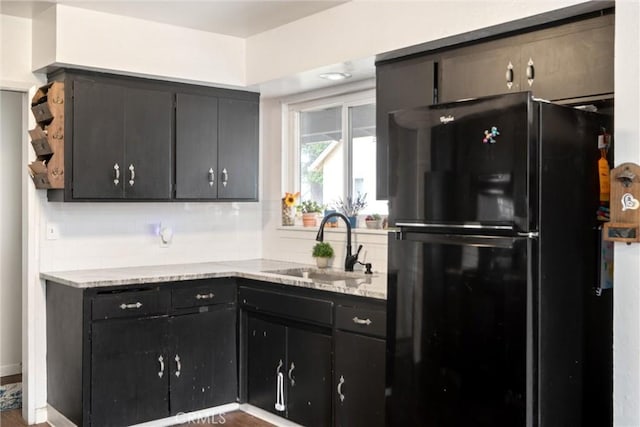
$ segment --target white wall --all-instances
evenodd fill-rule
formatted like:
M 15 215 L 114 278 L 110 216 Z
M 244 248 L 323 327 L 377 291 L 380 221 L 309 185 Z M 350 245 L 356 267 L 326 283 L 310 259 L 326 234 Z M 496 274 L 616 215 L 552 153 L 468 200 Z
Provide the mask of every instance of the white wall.
M 47 49 L 35 48 L 33 52 L 33 69 L 40 69 L 52 63 L 82 68 L 190 82 L 230 86 L 245 86 L 245 39 L 217 34 L 99 12 L 59 4 L 45 11 L 35 19 L 38 23 L 34 28 L 34 39 L 45 42 L 49 45 Z M 56 38 L 52 44 L 53 32 Z
M 494 25 L 557 9 L 582 2 L 575 0 L 551 1 L 478 1 L 468 0 L 446 1 L 427 0 L 419 1 L 383 1 L 355 0 L 256 35 L 247 39 L 247 84 L 251 85 L 325 66 L 373 56 L 380 53 Z
M 21 186 L 16 184 L 21 182 L 20 176 L 23 170 L 22 159 L 23 128 L 22 124 L 23 108 L 23 93 L 4 91 L 0 91 L 0 169 L 5 182 L 13 184 L 3 186 L 0 202 L 0 376 L 10 375 L 21 373 L 22 319 L 21 309 L 22 291 L 22 270 L 21 261 L 22 255 Z
M 616 242 L 614 257 L 614 423 L 615 427 L 640 427 L 640 288 L 640 243 L 629 246 Z M 617 0 L 616 5 L 615 72 L 615 165 L 630 161 L 640 165 L 640 2 L 636 0 Z

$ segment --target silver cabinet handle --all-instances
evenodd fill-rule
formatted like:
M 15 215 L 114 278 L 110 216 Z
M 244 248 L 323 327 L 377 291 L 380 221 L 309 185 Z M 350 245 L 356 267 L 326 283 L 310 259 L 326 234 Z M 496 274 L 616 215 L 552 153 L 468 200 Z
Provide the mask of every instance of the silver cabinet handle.
M 138 309 L 142 307 L 142 303 L 138 302 L 134 303 L 126 304 L 124 303 L 119 306 L 121 310 L 130 309 Z
M 284 382 L 283 373 L 279 371 L 282 368 L 283 364 L 282 360 L 280 360 L 276 372 L 276 400 L 275 407 L 276 411 L 282 412 L 286 409 L 284 401 Z
M 226 187 L 228 182 L 229 176 L 228 172 L 226 168 L 224 168 L 222 172 L 222 182 L 224 187 Z
M 290 382 L 291 386 L 295 386 L 295 380 L 293 377 L 293 371 L 295 368 L 295 366 L 293 362 L 292 362 L 289 370 L 288 375 Z
M 345 382 L 344 378 L 345 377 L 341 376 L 339 382 L 337 386 L 337 392 L 341 402 L 343 402 L 345 398 L 344 394 L 342 392 L 342 386 Z
M 215 180 L 215 176 L 214 172 L 212 168 L 210 168 L 208 172 L 209 182 L 210 187 L 212 187 L 214 184 Z
M 361 319 L 356 316 L 352 320 L 355 324 L 364 325 L 371 325 L 372 321 L 369 318 L 365 319 Z
M 158 361 L 160 364 L 160 372 L 159 370 L 158 375 L 161 379 L 163 377 L 164 371 L 164 360 L 162 355 L 160 355 L 158 359 Z
M 534 63 L 532 59 L 530 58 L 527 64 L 526 73 L 526 75 L 529 86 L 532 86 L 533 83 L 535 78 L 535 72 Z
M 113 167 L 114 171 L 114 177 L 113 182 L 115 186 L 119 185 L 120 171 L 119 165 L 116 162 Z
M 203 299 L 212 299 L 216 296 L 212 293 L 208 293 L 210 294 L 198 294 L 196 295 L 196 299 L 200 300 Z
M 505 75 L 507 87 L 509 89 L 511 89 L 513 85 L 514 77 L 513 65 L 510 61 L 507 67 Z
M 176 363 L 177 369 L 175 373 L 175 376 L 178 377 L 180 376 L 181 370 L 181 364 L 179 355 L 176 354 L 175 359 L 174 359 Z
M 132 163 L 129 167 L 130 175 L 129 185 L 132 186 L 134 185 L 135 181 L 135 169 L 133 164 Z

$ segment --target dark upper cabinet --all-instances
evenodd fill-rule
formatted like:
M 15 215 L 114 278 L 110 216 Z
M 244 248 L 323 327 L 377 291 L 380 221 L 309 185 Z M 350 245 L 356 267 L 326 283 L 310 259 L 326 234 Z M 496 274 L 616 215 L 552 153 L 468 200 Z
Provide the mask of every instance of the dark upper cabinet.
M 258 200 L 258 118 L 259 102 L 235 99 L 219 98 L 218 171 L 218 199 L 235 199 Z
M 69 90 L 65 91 L 65 128 L 70 129 L 65 136 L 65 169 L 72 172 L 65 174 L 63 190 L 48 190 L 48 199 L 54 201 L 146 201 L 150 200 L 165 201 L 206 201 L 225 200 L 254 201 L 258 199 L 259 135 L 259 94 L 255 93 L 72 70 L 61 70 L 49 76 L 51 80 L 64 80 Z
M 218 101 L 217 97 L 178 93 L 176 97 L 176 199 L 215 199 L 218 195 Z
M 172 129 L 173 95 L 169 92 L 80 79 L 74 82 L 73 123 L 73 199 L 111 199 L 166 200 L 171 198 L 172 164 Z
M 176 100 L 176 199 L 213 199 L 258 200 L 258 102 L 251 100 L 244 100 L 178 93 Z
M 440 57 L 439 102 L 447 102 L 469 98 L 529 90 L 537 97 L 553 101 L 572 100 L 578 98 L 612 98 L 614 89 L 613 57 L 614 47 L 614 15 L 610 14 L 565 24 L 545 29 L 443 52 Z
M 434 101 L 434 63 L 431 59 L 420 57 L 400 61 L 378 64 L 376 68 L 376 193 L 377 199 L 386 199 L 388 195 L 388 184 L 387 180 L 388 172 L 388 113 L 396 110 L 423 105 L 431 105 Z

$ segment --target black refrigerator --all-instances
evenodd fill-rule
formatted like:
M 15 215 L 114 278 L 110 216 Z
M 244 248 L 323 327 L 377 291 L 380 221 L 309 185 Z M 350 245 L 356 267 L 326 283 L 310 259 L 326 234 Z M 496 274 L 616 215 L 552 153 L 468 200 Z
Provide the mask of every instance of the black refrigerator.
M 607 424 L 607 389 L 591 390 L 607 386 L 607 372 L 589 373 L 588 369 L 609 369 L 590 362 L 587 325 L 589 292 L 595 286 L 597 267 L 596 211 L 598 206 L 597 139 L 603 127 L 610 128 L 609 117 L 536 100 L 527 92 L 523 92 L 397 111 L 389 115 L 389 224 L 397 231 L 389 234 L 386 423 L 390 426 L 453 427 L 572 427 Z

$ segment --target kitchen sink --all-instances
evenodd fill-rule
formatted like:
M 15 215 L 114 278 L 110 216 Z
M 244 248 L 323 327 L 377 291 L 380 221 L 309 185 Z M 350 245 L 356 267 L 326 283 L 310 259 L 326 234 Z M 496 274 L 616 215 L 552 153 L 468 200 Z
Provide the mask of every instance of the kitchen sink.
M 357 272 L 344 272 L 336 270 L 328 270 L 309 268 L 291 268 L 293 269 L 272 270 L 264 272 L 307 279 L 315 282 L 326 283 L 345 282 L 345 284 L 355 286 L 367 283 L 371 283 L 371 275 L 367 275 Z

